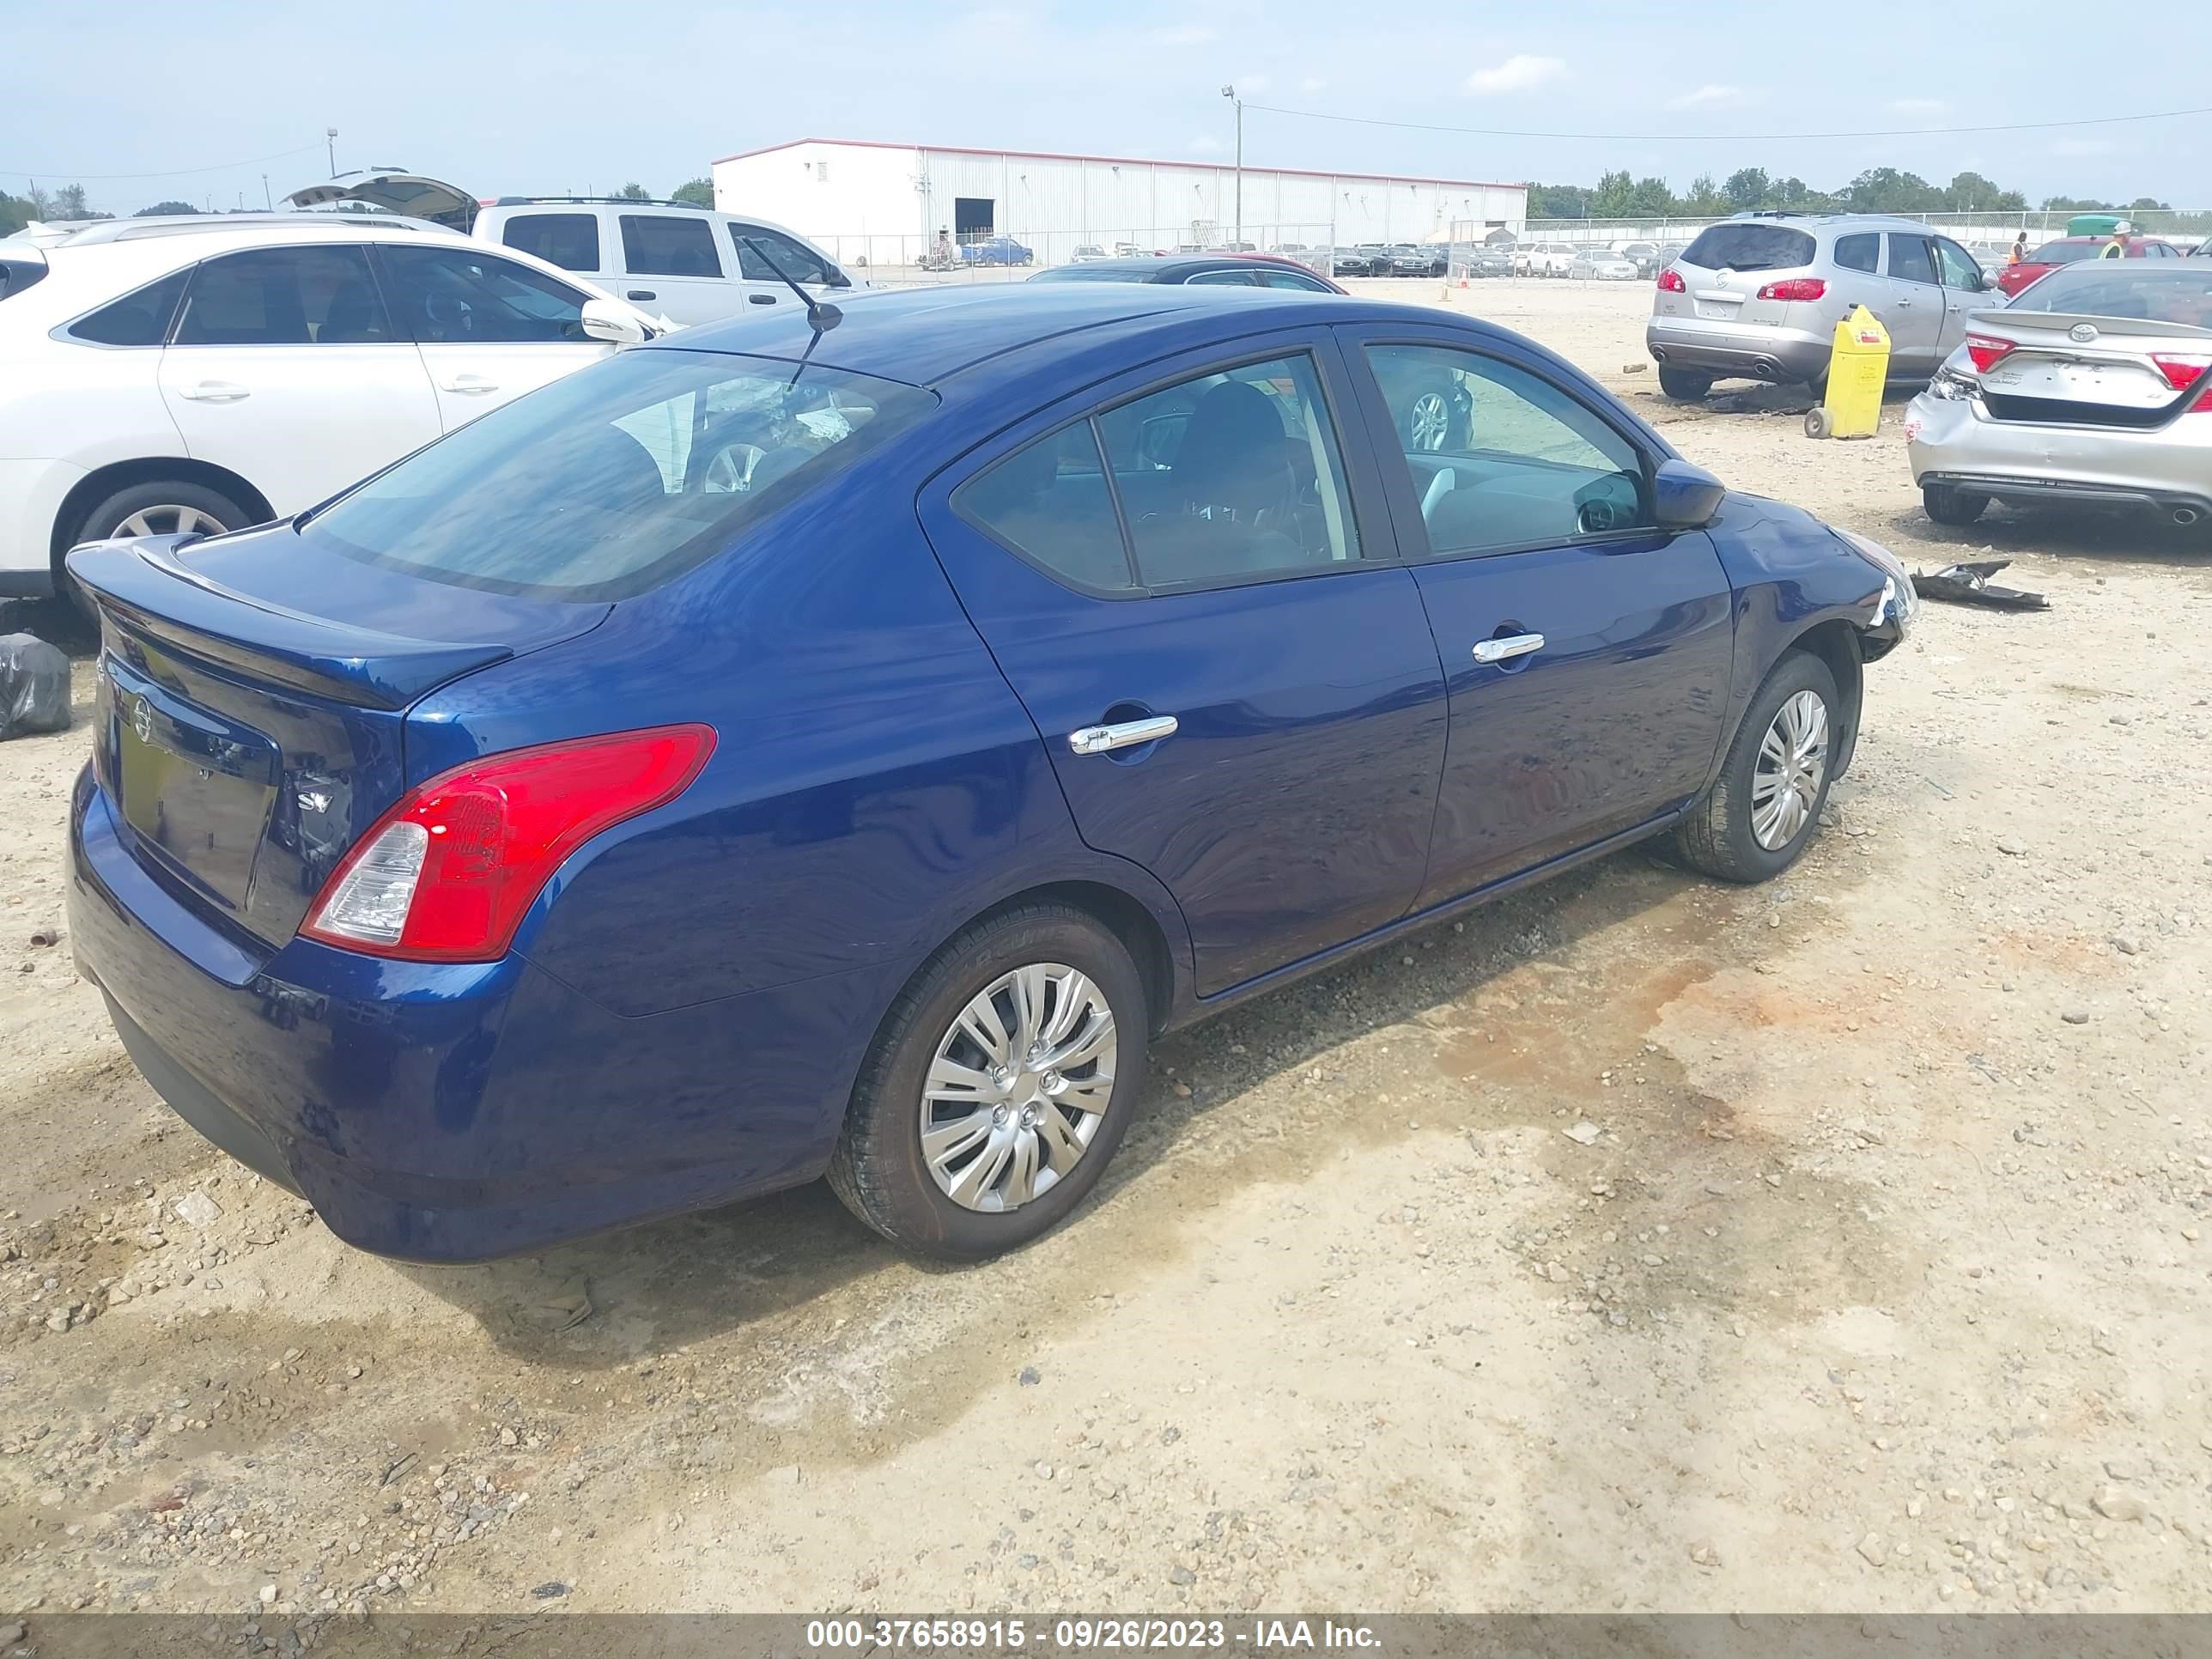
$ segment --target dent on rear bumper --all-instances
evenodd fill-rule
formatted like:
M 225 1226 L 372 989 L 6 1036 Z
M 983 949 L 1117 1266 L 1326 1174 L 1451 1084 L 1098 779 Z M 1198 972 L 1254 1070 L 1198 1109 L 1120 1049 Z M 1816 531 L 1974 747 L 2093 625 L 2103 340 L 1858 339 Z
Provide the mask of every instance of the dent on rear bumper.
M 2212 504 L 2212 428 L 2203 433 L 2171 428 L 2147 431 L 1991 421 L 1971 398 L 1940 398 L 1923 392 L 1908 406 L 1905 426 L 1908 455 L 1915 483 L 1954 483 L 2015 498 Z
M 1652 356 L 1671 364 L 1698 368 L 1739 369 L 1747 373 L 1762 362 L 1771 362 L 1792 378 L 1809 379 L 1826 369 L 1832 345 L 1830 337 L 1782 327 L 1756 327 L 1683 317 L 1654 317 L 1647 323 L 1646 345 Z
M 487 966 L 389 963 L 297 939 L 272 953 L 224 934 L 155 882 L 130 854 L 108 801 L 88 771 L 79 781 L 71 809 L 70 930 L 81 968 L 113 1003 L 130 1048 L 159 1091 L 210 1140 L 305 1196 L 338 1237 L 380 1254 L 425 1261 L 478 1260 L 795 1183 L 819 1173 L 836 1136 L 859 1056 L 851 1031 L 871 1030 L 879 986 L 857 974 L 635 1019 L 615 1016 L 516 956 Z

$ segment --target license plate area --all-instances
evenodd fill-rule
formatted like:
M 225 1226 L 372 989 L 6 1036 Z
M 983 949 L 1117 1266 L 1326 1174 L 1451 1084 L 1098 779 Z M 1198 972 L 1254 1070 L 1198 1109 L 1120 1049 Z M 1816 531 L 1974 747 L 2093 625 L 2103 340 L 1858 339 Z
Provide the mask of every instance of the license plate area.
M 280 769 L 279 750 L 267 735 L 187 702 L 111 659 L 110 719 L 114 737 L 114 787 L 125 821 L 142 853 L 149 854 L 229 909 L 242 907 L 250 889 L 255 857 L 265 832 Z

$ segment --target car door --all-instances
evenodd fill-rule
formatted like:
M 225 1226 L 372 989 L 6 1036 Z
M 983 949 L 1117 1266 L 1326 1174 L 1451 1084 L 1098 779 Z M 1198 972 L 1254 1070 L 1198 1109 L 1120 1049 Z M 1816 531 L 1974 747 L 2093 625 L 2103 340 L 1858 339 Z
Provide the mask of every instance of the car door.
M 747 307 L 799 303 L 783 278 L 785 275 L 819 297 L 850 286 L 850 281 L 834 264 L 793 237 L 766 226 L 734 219 L 724 221 Z
M 1931 239 L 1943 291 L 1944 310 L 1934 361 L 1939 365 L 1963 343 L 1967 329 L 1966 318 L 1974 311 L 1990 304 L 1984 295 L 1990 284 L 1979 264 L 1966 249 L 1951 240 L 1939 236 Z
M 621 273 L 613 284 L 613 292 L 627 301 L 687 326 L 734 314 L 738 304 L 714 235 L 714 220 L 705 212 L 620 211 L 616 216 L 616 251 Z
M 1350 356 L 1369 366 L 1370 429 L 1397 434 L 1396 452 L 1384 459 L 1401 547 L 1412 563 L 1447 678 L 1450 729 L 1427 878 L 1415 905 L 1423 909 L 1664 817 L 1704 788 L 1718 749 L 1733 659 L 1733 592 L 1708 536 L 1654 528 L 1649 476 L 1653 459 L 1591 389 L 1568 382 L 1535 356 L 1504 344 L 1480 350 L 1408 329 L 1344 330 Z
M 195 267 L 157 373 L 162 398 L 191 457 L 233 471 L 258 489 L 278 516 L 310 506 L 439 435 L 438 407 L 420 354 L 389 317 L 362 246 L 323 240 L 314 246 L 252 248 L 208 258 Z
M 1932 240 L 1925 234 L 1886 232 L 1886 301 L 1874 308 L 1891 336 L 1893 374 L 1913 377 L 1930 375 L 1943 355 L 1938 348 L 1942 336 L 1945 295 L 1939 282 Z
M 1191 354 L 1066 400 L 1006 433 L 924 491 L 922 522 L 966 608 L 1037 726 L 1079 832 L 1091 847 L 1145 867 L 1172 891 L 1190 927 L 1199 993 L 1209 996 L 1400 919 L 1422 881 L 1445 735 L 1443 679 L 1412 575 L 1396 559 L 1371 455 L 1346 407 L 1342 364 L 1323 330 L 1262 337 L 1235 353 Z
M 588 296 L 563 282 L 474 244 L 380 246 L 374 252 L 397 327 L 416 342 L 435 397 L 441 429 L 451 431 L 491 408 L 610 355 L 617 348 L 586 336 L 580 315 Z

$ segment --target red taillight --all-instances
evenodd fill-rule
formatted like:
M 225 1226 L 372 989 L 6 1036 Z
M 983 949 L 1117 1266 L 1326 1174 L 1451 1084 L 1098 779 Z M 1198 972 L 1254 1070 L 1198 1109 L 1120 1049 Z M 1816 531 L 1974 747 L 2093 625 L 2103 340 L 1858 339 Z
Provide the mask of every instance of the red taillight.
M 1686 284 L 1681 275 L 1671 266 L 1660 272 L 1656 279 L 1656 287 L 1661 291 L 1680 294 L 1686 291 Z
M 371 829 L 325 883 L 300 932 L 323 943 L 378 956 L 433 961 L 491 961 L 505 953 L 523 916 L 555 871 L 574 850 L 605 830 L 672 800 L 696 777 L 715 745 L 711 726 L 684 725 L 613 734 L 491 755 L 443 773 L 406 795 Z
M 2175 392 L 2186 392 L 2198 381 L 2212 366 L 2212 357 L 2158 354 L 2153 354 L 2153 360 Z M 2198 408 L 2204 406 L 2200 399 Z
M 1966 346 L 1977 373 L 1986 373 L 2016 349 L 2016 343 L 1996 337 L 1971 334 L 1966 335 Z
M 1822 278 L 1787 279 L 1766 284 L 1759 289 L 1756 298 L 1790 302 L 1817 301 L 1826 297 L 1826 285 Z

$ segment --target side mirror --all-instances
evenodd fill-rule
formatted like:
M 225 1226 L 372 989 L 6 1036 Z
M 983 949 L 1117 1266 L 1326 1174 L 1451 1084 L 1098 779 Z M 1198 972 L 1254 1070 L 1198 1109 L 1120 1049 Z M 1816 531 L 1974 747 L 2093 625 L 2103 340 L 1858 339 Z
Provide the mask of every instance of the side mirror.
M 1725 485 L 1712 474 L 1680 459 L 1662 461 L 1654 474 L 1654 511 L 1657 526 L 1673 531 L 1704 528 L 1716 516 L 1727 493 Z
M 580 320 L 583 332 L 592 339 L 618 344 L 638 344 L 651 337 L 650 331 L 634 314 L 615 302 L 602 299 L 587 300 L 580 309 Z

